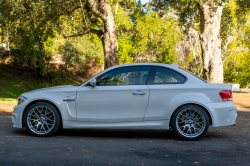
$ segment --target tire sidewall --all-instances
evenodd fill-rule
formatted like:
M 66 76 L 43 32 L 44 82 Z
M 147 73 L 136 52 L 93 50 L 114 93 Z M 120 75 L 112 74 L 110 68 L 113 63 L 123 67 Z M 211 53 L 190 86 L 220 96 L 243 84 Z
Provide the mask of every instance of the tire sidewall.
M 182 139 L 188 141 L 194 141 L 199 139 L 203 136 L 205 135 L 208 130 L 210 124 L 209 121 L 209 117 L 207 113 L 202 107 L 196 105 L 192 105 L 190 104 L 188 105 L 182 106 L 175 111 L 172 117 L 171 122 L 171 126 L 175 134 Z M 191 138 L 183 136 L 178 130 L 176 124 L 176 118 L 180 112 L 184 109 L 186 109 L 187 108 L 193 108 L 197 109 L 202 112 L 205 117 L 206 121 L 206 125 L 204 130 L 199 136 Z
M 35 136 L 44 137 L 50 136 L 54 134 L 58 131 L 59 128 L 61 123 L 61 119 L 58 111 L 54 106 L 48 103 L 44 102 L 38 102 L 33 104 L 27 109 L 27 111 L 25 113 L 24 119 L 24 123 L 26 127 L 26 128 L 30 134 Z M 55 124 L 52 130 L 49 132 L 45 134 L 37 134 L 32 131 L 28 126 L 28 124 L 27 120 L 29 112 L 35 107 L 37 106 L 46 106 L 50 108 L 53 112 L 55 116 L 56 120 Z

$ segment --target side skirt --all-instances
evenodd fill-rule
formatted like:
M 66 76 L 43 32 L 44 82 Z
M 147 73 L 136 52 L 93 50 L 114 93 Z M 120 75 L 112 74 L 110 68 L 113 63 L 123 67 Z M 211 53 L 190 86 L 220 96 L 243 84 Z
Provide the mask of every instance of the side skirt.
M 169 120 L 151 121 L 132 122 L 128 122 L 112 123 L 99 123 L 89 122 L 71 121 L 63 120 L 63 128 L 66 129 L 157 129 L 155 130 L 169 129 Z

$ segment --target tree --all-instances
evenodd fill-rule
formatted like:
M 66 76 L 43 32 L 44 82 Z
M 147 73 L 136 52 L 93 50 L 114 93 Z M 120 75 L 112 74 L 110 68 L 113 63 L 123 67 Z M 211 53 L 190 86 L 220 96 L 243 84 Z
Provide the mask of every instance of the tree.
M 103 21 L 103 27 L 104 25 L 103 32 L 103 36 L 100 36 L 101 40 L 102 40 L 104 52 L 105 60 L 105 68 L 108 68 L 112 66 L 117 65 L 119 64 L 118 55 L 118 34 L 114 16 L 112 9 L 112 7 L 109 0 L 100 0 L 98 3 L 94 0 L 87 0 L 88 6 L 93 14 L 94 14 L 98 17 Z
M 151 5 L 155 7 L 153 8 L 160 14 L 164 14 L 165 10 L 175 9 L 177 11 L 176 15 L 177 15 L 179 19 L 181 24 L 185 29 L 187 34 L 189 27 L 194 27 L 198 24 L 200 24 L 200 40 L 202 53 L 203 67 L 203 78 L 213 83 L 223 83 L 223 67 L 221 51 L 222 47 L 221 34 L 221 18 L 223 9 L 228 1 L 226 0 L 188 0 L 190 1 L 182 0 L 178 0 L 170 1 L 166 0 L 162 1 L 154 0 Z M 242 4 L 242 1 L 238 1 L 238 3 Z M 242 13 L 246 10 L 241 10 Z M 247 8 L 244 4 L 245 9 Z
M 12 37 L 15 34 L 20 34 L 20 32 L 25 35 L 29 34 L 31 32 L 40 38 L 41 43 L 47 40 L 45 38 L 51 35 L 52 29 L 60 27 L 58 21 L 61 16 L 66 15 L 71 15 L 74 11 L 78 10 L 83 9 L 82 13 L 86 20 L 84 26 L 80 29 L 83 29 L 83 32 L 78 33 L 70 35 L 65 35 L 65 37 L 72 37 L 79 36 L 91 33 L 96 34 L 101 40 L 103 45 L 103 49 L 105 58 L 105 68 L 108 68 L 119 63 L 118 58 L 118 36 L 117 29 L 113 12 L 112 7 L 109 0 L 101 0 L 97 2 L 94 0 L 88 0 L 82 5 L 80 0 L 67 0 L 69 1 L 61 0 L 25 0 L 27 1 L 18 0 L 14 1 L 10 0 L 2 0 L 0 4 L 0 12 L 4 18 L 2 23 L 6 26 L 10 27 L 14 27 L 12 31 Z
M 233 0 L 229 0 L 228 4 L 225 8 L 223 12 L 222 19 L 223 23 L 222 24 L 222 30 L 223 48 L 222 52 L 223 54 L 224 76 L 225 82 L 237 83 L 241 85 L 241 87 L 250 87 L 250 75 L 249 68 L 250 60 L 249 62 L 250 56 L 250 46 L 249 37 L 250 23 L 249 25 L 250 17 L 250 11 L 246 11 L 242 12 L 242 7 Z
M 86 15 L 91 24 L 93 24 L 98 28 L 96 29 L 90 29 L 90 26 L 88 25 L 86 20 L 85 21 L 85 27 L 84 27 L 86 30 L 82 32 L 70 35 L 65 35 L 64 34 L 65 38 L 79 36 L 91 33 L 96 34 L 102 42 L 104 54 L 105 64 L 105 68 L 108 68 L 112 66 L 117 65 L 119 64 L 118 55 L 118 34 L 114 16 L 111 4 L 110 4 L 109 0 L 102 0 L 97 3 L 95 0 L 87 0 L 87 5 L 86 3 L 83 7 L 80 3 L 82 9 L 84 9 L 87 14 Z M 83 16 L 85 20 L 86 19 L 85 17 L 84 11 L 82 11 Z

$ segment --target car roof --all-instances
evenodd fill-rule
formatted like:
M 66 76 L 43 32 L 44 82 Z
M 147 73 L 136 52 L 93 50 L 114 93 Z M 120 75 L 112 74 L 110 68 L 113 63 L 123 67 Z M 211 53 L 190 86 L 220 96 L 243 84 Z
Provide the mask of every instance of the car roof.
M 173 64 L 169 65 L 170 64 L 155 63 L 133 63 L 129 64 L 125 64 L 113 66 L 108 69 L 113 69 L 122 67 L 126 67 L 139 66 L 159 66 L 171 68 L 175 69 L 179 67 L 178 66 L 177 64 Z

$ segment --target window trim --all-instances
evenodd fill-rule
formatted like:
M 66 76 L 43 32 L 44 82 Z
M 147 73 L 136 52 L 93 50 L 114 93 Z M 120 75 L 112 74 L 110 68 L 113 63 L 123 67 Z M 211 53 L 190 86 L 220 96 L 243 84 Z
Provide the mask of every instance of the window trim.
M 152 66 L 151 70 L 150 71 L 149 76 L 147 80 L 147 85 L 159 85 L 174 84 L 185 84 L 187 82 L 188 78 L 184 75 L 181 73 L 177 71 L 167 67 L 157 66 Z M 156 73 L 156 68 L 161 68 L 170 70 L 184 77 L 185 79 L 186 80 L 182 83 L 177 83 L 179 82 L 175 83 L 174 82 L 168 83 L 154 83 L 154 77 Z
M 137 66 L 130 66 L 117 68 L 106 72 L 101 75 L 97 77 L 96 78 L 97 82 L 96 86 L 100 86 L 98 83 L 98 79 L 102 76 L 109 73 L 110 72 L 120 69 L 126 68 L 137 67 L 149 67 L 150 68 L 149 71 L 148 76 L 146 80 L 146 83 L 144 84 L 133 84 L 136 85 L 147 85 L 148 80 L 152 69 L 153 67 L 154 66 L 147 65 L 143 66 L 145 65 L 139 65 Z M 117 85 L 120 86 L 133 86 L 131 85 Z M 116 85 L 107 85 L 110 86 L 118 86 Z

